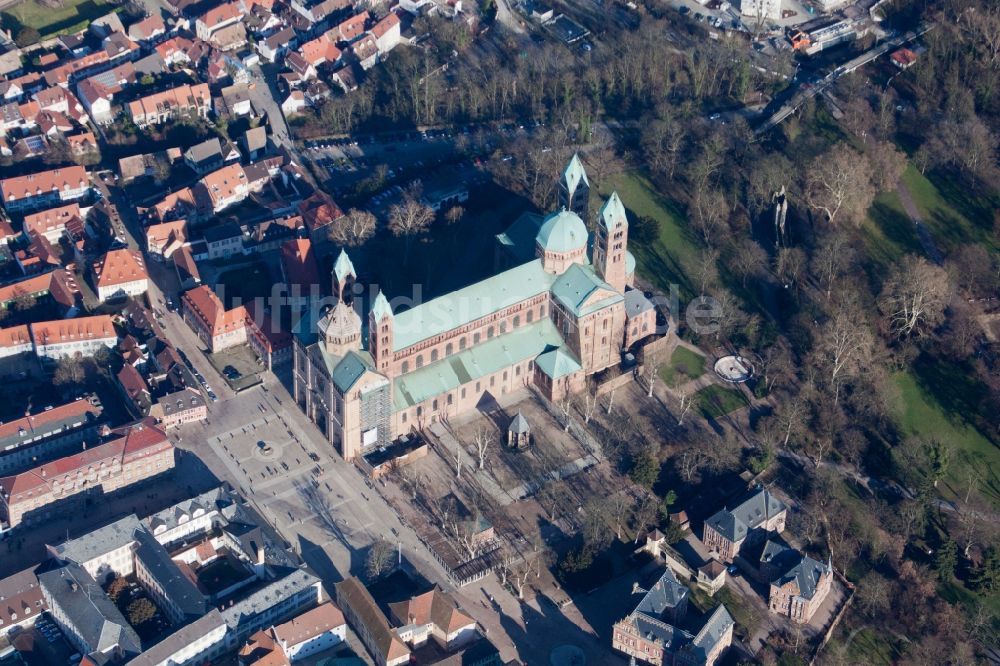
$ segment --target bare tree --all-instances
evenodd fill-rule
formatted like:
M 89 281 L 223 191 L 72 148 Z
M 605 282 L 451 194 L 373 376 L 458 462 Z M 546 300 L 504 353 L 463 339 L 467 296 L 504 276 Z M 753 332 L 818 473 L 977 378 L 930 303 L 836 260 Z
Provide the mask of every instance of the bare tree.
M 898 338 L 921 336 L 926 330 L 934 327 L 942 321 L 952 292 L 951 284 L 947 271 L 923 258 L 909 255 L 894 270 L 884 285 L 879 301 L 879 305 L 893 335 Z
M 588 387 L 583 393 L 583 412 L 585 424 L 589 424 L 598 404 L 598 397 L 596 391 L 596 385 L 589 383 Z
M 824 292 L 828 302 L 835 287 L 853 263 L 853 251 L 846 235 L 838 230 L 824 236 L 811 258 L 809 265 L 810 271 Z
M 644 361 L 646 377 L 648 384 L 647 397 L 653 397 L 654 384 L 658 376 L 658 354 L 655 352 L 651 352 L 645 355 Z
M 367 211 L 354 208 L 349 210 L 348 213 L 330 225 L 329 238 L 339 245 L 352 247 L 361 245 L 374 235 L 377 228 L 377 219 L 374 214 Z
M 834 404 L 839 404 L 840 389 L 846 378 L 865 371 L 872 361 L 874 346 L 874 338 L 860 308 L 846 306 L 838 309 L 827 323 L 820 329 L 817 347 L 822 363 L 827 369 L 827 378 L 834 392 Z
M 856 224 L 861 223 L 875 196 L 870 164 L 867 158 L 843 144 L 838 144 L 811 164 L 806 176 L 805 199 L 809 207 L 821 213 L 827 221 L 833 224 L 845 219 Z
M 495 441 L 494 433 L 481 428 L 476 431 L 474 443 L 475 448 L 478 459 L 478 469 L 483 470 L 491 447 Z
M 693 213 L 693 218 L 706 246 L 712 246 L 717 234 L 722 233 L 726 227 L 726 222 L 729 216 L 729 205 L 721 190 L 713 188 L 706 191 L 696 191 L 692 199 L 690 208 Z
M 402 202 L 392 206 L 389 211 L 389 227 L 394 236 L 403 236 L 405 240 L 404 253 L 404 263 L 407 263 L 410 245 L 413 236 L 423 233 L 429 226 L 434 219 L 435 215 L 434 211 L 420 201 L 418 190 L 412 188 L 405 193 Z
M 384 573 L 390 570 L 395 554 L 395 548 L 391 543 L 384 539 L 378 539 L 370 548 L 366 560 L 366 572 L 369 578 L 373 580 L 379 577 Z
M 687 391 L 681 393 L 679 401 L 679 409 L 677 422 L 678 426 L 683 426 L 684 421 L 691 408 L 693 401 L 690 395 Z
M 626 491 L 618 491 L 612 495 L 610 501 L 611 517 L 615 527 L 616 538 L 620 541 L 622 538 L 622 531 L 623 523 L 629 511 L 633 505 L 632 497 Z
M 446 222 L 450 225 L 456 224 L 461 221 L 465 214 L 465 210 L 461 205 L 456 205 L 449 208 L 445 213 L 444 217 Z

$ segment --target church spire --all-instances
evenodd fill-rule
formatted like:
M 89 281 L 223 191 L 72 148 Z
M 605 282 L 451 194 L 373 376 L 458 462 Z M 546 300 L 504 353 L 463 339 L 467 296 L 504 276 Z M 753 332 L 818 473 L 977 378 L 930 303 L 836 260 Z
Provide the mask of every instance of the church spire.
M 345 250 L 342 249 L 333 266 L 333 291 L 335 296 L 342 302 L 350 302 L 350 287 L 356 279 L 356 273 L 353 264 Z
M 574 153 L 561 175 L 559 183 L 559 204 L 561 208 L 574 212 L 586 221 L 588 211 L 590 184 L 583 165 L 578 153 Z

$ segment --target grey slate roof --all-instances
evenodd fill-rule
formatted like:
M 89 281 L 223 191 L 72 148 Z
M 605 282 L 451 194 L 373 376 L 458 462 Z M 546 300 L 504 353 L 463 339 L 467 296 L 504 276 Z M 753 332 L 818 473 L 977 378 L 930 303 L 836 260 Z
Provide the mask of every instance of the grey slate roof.
M 644 596 L 636 608 L 634 612 L 660 620 L 668 609 L 674 609 L 685 600 L 689 591 L 687 587 L 679 583 L 669 566 L 660 578 Z
M 528 433 L 530 429 L 527 419 L 526 419 L 519 410 L 518 412 L 512 420 L 509 426 L 509 431 L 518 434 Z
M 217 157 L 222 158 L 222 149 L 220 141 L 216 136 L 207 140 L 189 147 L 185 152 L 185 159 L 189 160 L 197 164 Z
M 295 569 L 288 575 L 275 581 L 231 606 L 222 610 L 223 619 L 231 629 L 237 629 L 241 624 L 300 592 L 310 586 L 314 586 L 320 582 L 316 576 L 302 569 Z
M 169 660 L 176 652 L 209 634 L 225 624 L 220 611 L 214 608 L 201 618 L 183 627 L 164 639 L 135 659 L 129 662 L 129 666 L 161 666 Z
M 207 610 L 206 599 L 191 580 L 184 575 L 163 546 L 144 528 L 144 527 L 136 531 L 135 536 L 139 544 L 135 555 L 169 600 L 174 603 L 188 621 L 201 617 Z
M 730 628 L 734 625 L 734 621 L 724 606 L 720 605 L 712 614 L 703 627 L 694 638 L 693 645 L 703 658 L 716 646 Z
M 818 561 L 810 557 L 800 555 L 797 562 L 786 571 L 775 579 L 772 584 L 782 586 L 794 580 L 799 590 L 799 596 L 805 599 L 812 599 L 815 594 L 817 586 L 821 578 L 829 572 L 829 565 Z
M 95 651 L 108 652 L 117 647 L 127 656 L 135 656 L 141 651 L 139 638 L 118 609 L 94 580 L 80 565 L 71 563 L 38 574 L 39 581 L 50 607 L 58 607 L 70 626 L 70 634 L 80 637 L 87 652 Z
M 119 548 L 133 541 L 135 532 L 141 525 L 138 518 L 132 514 L 110 524 L 87 533 L 57 546 L 49 546 L 49 550 L 60 560 L 83 564 Z
M 177 527 L 180 523 L 181 518 L 191 519 L 199 508 L 207 513 L 218 510 L 229 520 L 238 511 L 233 496 L 224 486 L 219 486 L 188 500 L 182 501 L 150 516 L 144 520 L 149 528 L 155 532 L 158 527 L 162 526 L 169 530 Z
M 708 519 L 707 524 L 731 541 L 738 542 L 745 538 L 748 531 L 754 529 L 769 519 L 786 510 L 787 506 L 765 488 L 757 488 L 736 502 L 732 508 L 721 510 Z
M 205 241 L 211 243 L 238 237 L 242 237 L 242 230 L 238 224 L 231 222 L 226 222 L 206 229 L 203 234 Z

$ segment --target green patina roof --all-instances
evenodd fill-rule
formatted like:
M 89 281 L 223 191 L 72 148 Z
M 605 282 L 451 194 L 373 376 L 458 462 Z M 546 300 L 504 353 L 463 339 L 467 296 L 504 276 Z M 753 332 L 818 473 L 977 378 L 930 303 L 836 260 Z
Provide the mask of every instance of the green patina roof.
M 547 292 L 554 278 L 542 269 L 541 261 L 537 259 L 427 302 L 394 316 L 393 347 L 397 351 L 540 294 Z M 378 307 L 378 299 L 373 307 Z
M 562 345 L 562 340 L 554 324 L 548 318 L 526 325 L 507 333 L 487 340 L 441 360 L 394 379 L 394 410 L 399 411 L 413 406 L 452 390 L 462 385 L 537 356 L 545 351 Z
M 538 368 L 548 376 L 554 380 L 581 370 L 583 368 L 567 347 L 562 346 L 543 353 L 536 358 L 535 362 Z
M 612 193 L 600 210 L 600 222 L 607 230 L 613 230 L 620 226 L 624 227 L 628 227 L 626 212 L 625 208 L 617 192 Z
M 342 394 L 346 394 L 366 372 L 373 369 L 370 355 L 349 351 L 336 364 L 331 373 L 331 378 L 334 384 Z M 329 357 L 334 360 L 337 357 Z M 328 355 L 324 354 L 325 360 Z
M 619 301 L 623 300 L 623 296 L 599 277 L 591 266 L 587 265 L 574 264 L 553 282 L 552 291 L 554 297 L 577 317 L 584 316 Z M 612 293 L 594 302 L 586 303 L 592 294 L 600 290 L 606 290 Z
M 569 192 L 574 192 L 577 188 L 581 181 L 589 188 L 589 181 L 582 163 L 577 152 L 572 157 L 563 172 L 562 177 L 565 184 Z
M 586 226 L 577 214 L 566 210 L 547 215 L 536 237 L 536 243 L 545 250 L 553 252 L 570 252 L 586 247 L 589 235 Z
M 356 277 L 356 273 L 353 264 L 350 259 L 345 250 L 342 249 L 335 262 L 333 269 L 336 277 L 338 281 L 343 281 L 348 275 Z
M 383 292 L 380 291 L 377 295 L 372 306 L 372 314 L 374 315 L 375 321 L 379 321 L 387 316 L 391 318 L 393 317 L 392 310 Z

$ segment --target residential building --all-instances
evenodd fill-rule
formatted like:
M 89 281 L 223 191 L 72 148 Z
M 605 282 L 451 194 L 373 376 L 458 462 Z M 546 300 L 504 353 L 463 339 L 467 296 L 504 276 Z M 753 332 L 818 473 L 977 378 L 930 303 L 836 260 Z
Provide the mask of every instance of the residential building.
M 30 236 L 43 235 L 51 243 L 58 243 L 66 233 L 67 229 L 71 229 L 71 235 L 77 236 L 83 233 L 84 223 L 79 204 L 75 202 L 66 205 L 48 209 L 37 213 L 25 215 L 23 225 L 24 232 Z
M 239 23 L 243 15 L 239 2 L 235 1 L 216 6 L 197 18 L 195 22 L 195 31 L 198 38 L 207 42 L 212 40 L 213 33 L 226 27 L 234 25 Z
M 824 563 L 802 554 L 781 541 L 776 539 L 767 541 L 761 557 L 761 571 L 767 574 L 770 583 L 768 604 L 771 612 L 788 617 L 794 622 L 801 624 L 809 623 L 816 611 L 820 607 L 830 591 L 833 578 L 832 559 Z
M 379 53 L 383 57 L 387 54 L 399 44 L 401 40 L 401 23 L 398 15 L 391 11 L 387 16 L 375 24 L 370 31 L 371 35 L 375 38 Z
M 38 574 L 38 580 L 50 614 L 69 641 L 80 653 L 89 657 L 92 663 L 100 663 L 129 660 L 141 652 L 141 640 L 118 609 L 84 568 L 74 563 L 69 563 L 62 566 L 45 570 Z
M 351 627 L 360 638 L 378 666 L 400 666 L 410 662 L 410 651 L 404 642 L 392 628 L 364 585 L 354 576 L 335 584 L 337 602 Z
M 123 297 L 135 297 L 145 293 L 148 288 L 148 274 L 142 254 L 139 250 L 117 249 L 108 251 L 101 260 L 95 264 L 93 268 L 98 297 L 102 302 Z
M 701 628 L 692 626 L 687 615 L 688 588 L 680 584 L 671 570 L 667 568 L 656 583 L 648 590 L 636 587 L 633 594 L 638 600 L 632 612 L 613 626 L 612 648 L 636 661 L 657 666 L 713 666 L 731 644 L 734 622 L 725 607 L 720 605 L 711 613 Z
M 187 222 L 183 219 L 152 225 L 146 228 L 146 235 L 147 251 L 151 256 L 164 259 L 168 259 L 187 242 Z
M 151 124 L 160 124 L 170 119 L 183 115 L 206 117 L 211 109 L 211 97 L 208 84 L 184 85 L 140 98 L 129 103 L 128 112 L 134 124 L 141 128 Z
M 226 643 L 227 625 L 218 609 L 213 608 L 207 614 L 191 623 L 182 627 L 129 662 L 129 666 L 175 666 L 193 664 L 211 663 L 228 651 Z
M 243 254 L 244 250 L 243 243 L 243 232 L 240 226 L 234 222 L 228 222 L 205 229 L 204 238 L 208 252 L 208 258 L 211 260 L 228 258 L 234 255 Z
M 614 193 L 600 210 L 591 261 L 587 257 L 590 237 L 582 218 L 569 210 L 527 219 L 519 233 L 507 232 L 499 240 L 521 264 L 474 284 L 395 314 L 385 294 L 379 293 L 369 309 L 367 348 L 362 349 L 360 320 L 345 298 L 327 313 L 314 311 L 297 323 L 294 390 L 296 402 L 347 460 L 374 446 L 384 446 L 408 431 L 473 410 L 487 393 L 497 396 L 532 386 L 556 402 L 584 389 L 587 377 L 621 364 L 628 323 L 624 295 L 634 281 L 635 261 L 627 249 L 628 224 L 621 200 Z M 639 315 L 649 331 L 655 328 L 655 309 L 643 307 Z M 341 282 L 356 279 L 355 275 L 335 275 L 332 292 L 344 295 Z
M 343 614 L 333 603 L 328 601 L 282 624 L 259 631 L 252 635 L 247 643 L 240 651 L 240 662 L 245 663 L 292 663 L 337 645 L 345 640 L 347 624 Z
M 51 298 L 59 307 L 60 311 L 64 313 L 74 310 L 78 305 L 81 295 L 72 273 L 67 270 L 57 270 L 33 276 L 0 288 L 0 307 L 9 308 L 20 299 L 27 296 L 34 298 Z
M 110 316 L 104 315 L 97 315 L 70 319 L 31 323 L 31 330 L 35 353 L 41 359 L 55 361 L 65 357 L 92 356 L 102 347 L 113 348 L 117 343 L 117 334 Z
M 185 387 L 179 391 L 173 392 L 156 399 L 149 411 L 149 415 L 164 429 L 169 429 L 183 424 L 207 419 L 207 401 L 200 391 L 191 387 Z
M 732 562 L 743 547 L 761 543 L 770 535 L 779 534 L 784 531 L 787 512 L 787 506 L 766 488 L 758 487 L 738 499 L 730 508 L 722 509 L 705 521 L 704 526 L 703 542 L 712 551 L 716 553 L 721 561 Z
M 0 179 L 0 191 L 3 197 L 4 205 L 8 212 L 20 212 L 33 209 L 40 209 L 83 198 L 91 191 L 90 179 L 85 169 L 80 166 L 69 166 L 33 174 Z
M 478 638 L 476 621 L 459 611 L 450 597 L 436 586 L 431 590 L 406 601 L 389 604 L 392 619 L 397 628 L 395 630 L 400 639 L 416 649 L 433 637 L 443 649 L 454 650 L 470 643 Z
M 247 342 L 246 311 L 243 305 L 228 311 L 212 289 L 207 285 L 201 285 L 184 293 L 182 297 L 182 315 L 185 320 L 212 353 Z
M 242 165 L 235 163 L 223 167 L 206 175 L 199 181 L 199 185 L 207 195 L 211 203 L 212 210 L 217 213 L 230 206 L 245 200 L 251 191 L 246 173 Z
M 190 147 L 184 154 L 184 161 L 195 173 L 200 175 L 221 168 L 225 162 L 221 142 L 216 136 L 205 141 Z
M 18 629 L 33 626 L 37 618 L 48 609 L 46 602 L 37 578 L 32 568 L 10 575 L 0 581 L 0 635 L 12 637 Z
M 0 424 L 0 474 L 7 475 L 32 466 L 34 461 L 50 458 L 55 455 L 66 454 L 80 448 L 83 443 L 95 441 L 98 428 L 103 422 L 103 408 L 85 397 L 74 401 L 53 407 Z M 27 346 L 30 350 L 30 340 Z
M 84 498 L 98 494 L 109 494 L 171 470 L 174 466 L 174 449 L 164 432 L 147 420 L 115 431 L 118 436 L 107 442 L 11 476 L 0 479 L 0 517 L 12 528 L 24 522 L 29 523 L 62 514 L 72 506 L 83 505 Z

